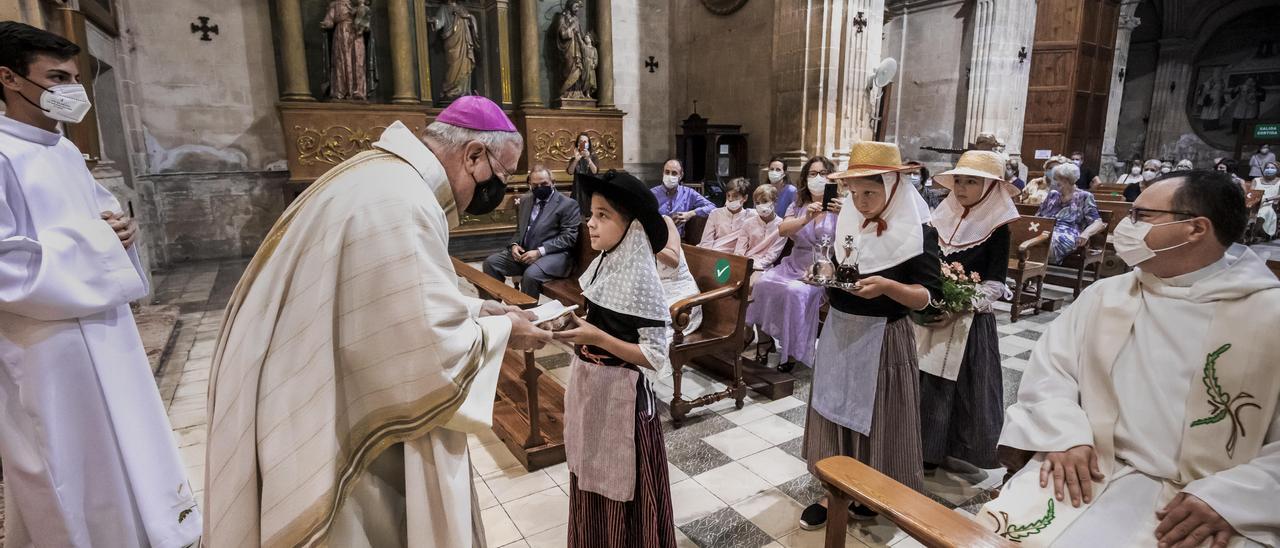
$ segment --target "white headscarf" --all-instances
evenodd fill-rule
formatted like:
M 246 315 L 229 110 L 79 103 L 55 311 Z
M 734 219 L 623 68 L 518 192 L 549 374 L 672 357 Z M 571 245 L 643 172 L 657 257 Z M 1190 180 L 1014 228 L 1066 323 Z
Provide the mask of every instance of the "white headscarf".
M 980 245 L 988 239 L 995 230 L 1019 218 L 1019 212 L 1009 196 L 1003 189 L 1003 183 L 990 179 L 985 179 L 986 185 L 983 197 L 976 205 L 967 208 L 961 204 L 953 191 L 939 206 L 933 213 L 933 226 L 938 230 L 940 247 L 943 255 L 948 255 Z
M 927 207 L 919 193 L 897 173 L 884 173 L 883 177 L 887 198 L 886 207 L 876 219 L 868 220 L 853 204 L 851 198 L 846 197 L 837 222 L 836 237 L 833 246 L 837 260 L 842 262 L 845 257 L 845 243 L 847 238 L 852 238 L 854 257 L 861 273 L 867 274 L 879 272 L 898 265 L 922 253 L 924 239 L 922 225 L 928 220 Z
M 595 258 L 579 279 L 583 296 L 595 304 L 616 312 L 646 319 L 667 322 L 672 320 L 656 265 L 655 255 L 645 231 L 638 220 L 632 220 L 621 242 L 611 250 L 603 252 Z

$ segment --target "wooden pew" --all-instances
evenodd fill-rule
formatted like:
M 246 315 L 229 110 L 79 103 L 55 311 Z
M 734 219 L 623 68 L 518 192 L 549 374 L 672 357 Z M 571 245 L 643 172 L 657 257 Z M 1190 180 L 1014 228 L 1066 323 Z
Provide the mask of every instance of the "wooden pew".
M 1019 204 L 1014 204 L 1020 215 L 1025 216 L 1036 216 L 1038 212 L 1040 207 L 1039 205 L 1017 203 Z
M 1056 219 L 1030 216 L 1022 216 L 1010 224 L 1010 244 L 1008 270 L 1008 275 L 1014 282 L 1014 295 L 1011 301 L 1011 321 L 1016 323 L 1023 314 L 1038 314 L 1045 303 L 1043 296 L 1043 287 L 1048 265 L 1049 246 L 1053 230 L 1056 225 Z M 1034 289 L 1029 291 L 1026 288 L 1028 282 L 1032 282 Z
M 1271 260 L 1267 260 L 1267 265 L 1273 274 L 1280 278 L 1280 260 Z
M 828 512 L 829 520 L 826 526 L 826 548 L 844 548 L 849 513 L 845 510 L 853 500 L 879 513 L 922 544 L 931 547 L 960 547 L 964 548 L 1013 547 L 1015 543 L 994 533 L 981 523 L 945 507 L 924 495 L 897 482 L 869 466 L 847 456 L 836 456 L 821 460 L 817 465 L 817 475 L 827 489 L 829 497 L 828 507 L 838 510 Z
M 1108 210 L 1112 212 L 1112 217 L 1106 229 L 1108 235 L 1106 251 L 1099 269 L 1099 273 L 1102 278 L 1113 276 L 1126 272 L 1130 269 L 1115 253 L 1114 247 L 1111 243 L 1111 236 L 1120 222 L 1128 216 L 1133 204 L 1122 199 L 1118 201 L 1100 200 L 1096 202 L 1099 210 Z
M 564 388 L 552 377 L 543 374 L 537 365 L 533 351 L 519 351 L 508 349 L 504 355 L 493 413 L 493 430 L 527 470 L 531 471 L 565 462 L 563 438 Z M 474 285 L 480 297 L 527 309 L 538 305 L 536 300 L 470 266 L 456 258 L 452 258 L 453 266 L 458 275 Z

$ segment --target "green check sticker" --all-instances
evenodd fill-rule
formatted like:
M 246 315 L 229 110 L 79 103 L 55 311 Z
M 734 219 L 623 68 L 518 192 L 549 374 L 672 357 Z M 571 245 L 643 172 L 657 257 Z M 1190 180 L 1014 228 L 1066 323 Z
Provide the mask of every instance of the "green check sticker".
M 716 279 L 721 284 L 725 283 L 729 280 L 731 272 L 730 267 L 730 262 L 726 259 L 719 259 L 715 265 Z

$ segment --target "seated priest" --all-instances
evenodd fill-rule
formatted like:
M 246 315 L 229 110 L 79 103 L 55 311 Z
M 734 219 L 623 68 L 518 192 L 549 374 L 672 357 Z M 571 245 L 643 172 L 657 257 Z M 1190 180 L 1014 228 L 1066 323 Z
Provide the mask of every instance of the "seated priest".
M 695 216 L 707 217 L 716 207 L 711 201 L 694 189 L 681 184 L 684 178 L 683 167 L 680 161 L 676 159 L 671 159 L 664 163 L 662 184 L 651 189 L 658 201 L 660 213 L 672 219 L 677 227 L 679 235 L 683 238 L 685 224 Z
M 725 190 L 725 206 L 713 209 L 708 218 L 707 223 L 698 246 L 703 248 L 726 253 L 734 253 L 739 247 L 750 239 L 749 229 L 753 227 L 752 219 L 756 212 L 744 207 L 750 192 L 750 183 L 744 178 L 739 177 L 730 180 Z
M 1000 460 L 1013 474 L 997 499 L 987 504 L 976 518 L 994 527 L 998 534 L 1027 546 L 1276 546 L 1280 541 L 1280 406 L 1280 369 L 1274 365 L 1280 346 L 1273 327 L 1280 322 L 1280 283 L 1254 251 L 1232 243 L 1242 235 L 1246 223 L 1244 193 L 1225 172 L 1179 171 L 1162 176 L 1139 196 L 1113 236 L 1118 256 L 1135 270 L 1094 283 L 1048 329 L 1036 345 L 1000 438 Z
M 483 263 L 483 272 L 496 279 L 503 280 L 508 276 L 521 276 L 520 290 L 535 298 L 539 297 L 542 285 L 549 280 L 569 276 L 573 266 L 572 252 L 576 245 L 581 219 L 578 202 L 556 191 L 550 170 L 541 164 L 534 164 L 530 169 L 528 183 L 531 191 L 520 198 L 517 229 L 512 241 L 502 250 L 489 256 Z

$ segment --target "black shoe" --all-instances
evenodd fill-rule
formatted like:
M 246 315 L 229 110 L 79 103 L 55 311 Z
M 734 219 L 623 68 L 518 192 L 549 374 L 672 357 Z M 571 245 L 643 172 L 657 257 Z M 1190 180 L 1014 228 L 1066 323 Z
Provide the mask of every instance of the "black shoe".
M 850 517 L 855 520 L 860 521 L 867 521 L 874 520 L 879 514 L 867 507 L 852 502 L 849 508 Z
M 941 465 L 924 462 L 923 465 L 923 471 L 926 476 L 934 476 Z
M 817 530 L 825 526 L 827 519 L 827 509 L 820 504 L 814 503 L 804 509 L 799 521 L 800 528 L 807 531 Z
M 779 372 L 786 373 L 790 373 L 795 369 L 796 365 L 796 360 L 790 360 L 785 362 L 780 363 L 775 367 Z

